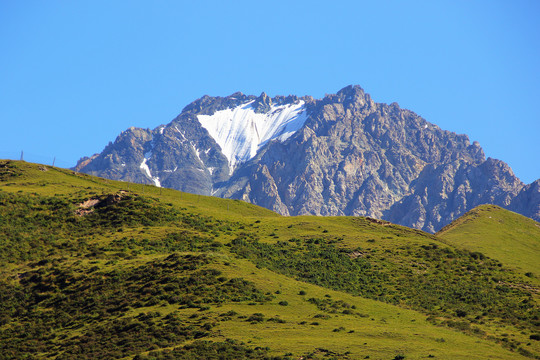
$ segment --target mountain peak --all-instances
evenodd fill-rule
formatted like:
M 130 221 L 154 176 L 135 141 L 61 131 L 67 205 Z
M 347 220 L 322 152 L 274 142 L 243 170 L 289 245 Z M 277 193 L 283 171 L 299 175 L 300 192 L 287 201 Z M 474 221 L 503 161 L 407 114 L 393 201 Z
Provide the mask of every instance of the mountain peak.
M 365 93 L 362 87 L 358 85 L 348 85 L 337 92 L 337 95 L 359 95 L 363 96 L 366 94 Z
M 252 106 L 254 110 L 254 112 L 260 114 L 269 112 L 271 108 L 272 104 L 272 99 L 264 92 L 262 92 L 260 96 L 253 102 Z
M 400 108 L 397 103 L 387 104 L 375 103 L 359 85 L 350 85 L 319 100 L 292 95 L 271 97 L 264 92 L 257 96 L 237 92 L 225 97 L 204 96 L 188 105 L 173 121 L 152 131 L 133 129 L 120 136 L 99 155 L 83 161 L 77 166 L 81 171 L 108 178 L 162 185 L 184 191 L 246 200 L 255 204 L 268 207 L 285 215 L 346 215 L 374 217 L 433 232 L 480 204 L 491 203 L 518 211 L 535 219 L 540 219 L 540 193 L 537 186 L 524 186 L 504 162 L 485 157 L 478 142 L 471 144 L 467 136 L 443 130 L 409 110 Z

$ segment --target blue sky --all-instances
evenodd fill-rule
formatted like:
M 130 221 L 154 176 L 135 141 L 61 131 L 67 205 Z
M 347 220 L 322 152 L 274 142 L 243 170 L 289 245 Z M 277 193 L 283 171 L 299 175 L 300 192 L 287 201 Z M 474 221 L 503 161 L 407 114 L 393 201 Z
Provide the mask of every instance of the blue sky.
M 352 84 L 359 84 L 378 102 L 396 102 L 444 129 L 469 135 L 471 141 L 479 141 L 487 155 L 507 162 L 522 181 L 529 183 L 540 177 L 540 1 L 496 1 L 275 1 L 269 2 L 247 1 L 22 1 L 0 0 L 0 121 L 2 132 L 0 158 L 19 158 L 22 149 L 28 161 L 51 163 L 55 156 L 57 166 L 72 167 L 80 157 L 99 152 L 122 131 L 131 126 L 150 128 L 169 122 L 190 102 L 204 95 L 225 96 L 237 91 L 257 95 L 264 91 L 270 95 L 311 95 L 318 98 Z

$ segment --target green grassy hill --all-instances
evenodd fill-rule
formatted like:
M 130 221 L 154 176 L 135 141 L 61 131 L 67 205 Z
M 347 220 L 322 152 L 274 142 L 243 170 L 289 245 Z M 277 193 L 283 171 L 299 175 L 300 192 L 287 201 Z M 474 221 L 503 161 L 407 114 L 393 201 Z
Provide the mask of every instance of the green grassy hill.
M 42 165 L 0 160 L 0 359 L 309 359 L 502 359 L 537 358 L 540 353 L 538 286 L 506 260 L 448 243 L 447 239 L 373 219 L 357 217 L 284 217 L 244 202 L 193 195 L 172 190 L 108 180 Z
M 540 278 L 540 223 L 516 213 L 504 209 L 494 205 L 482 205 L 470 211 L 441 230 L 437 235 L 452 244 L 473 251 L 479 251 L 510 266 L 514 267 L 536 279 Z

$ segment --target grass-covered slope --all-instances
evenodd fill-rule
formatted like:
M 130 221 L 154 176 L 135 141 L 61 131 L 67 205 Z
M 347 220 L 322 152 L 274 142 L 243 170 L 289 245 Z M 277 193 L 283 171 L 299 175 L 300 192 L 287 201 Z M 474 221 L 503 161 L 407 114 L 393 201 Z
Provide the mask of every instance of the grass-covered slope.
M 514 267 L 536 278 L 540 278 L 540 223 L 516 213 L 504 209 L 494 205 L 482 205 L 470 211 L 441 230 L 437 235 L 441 238 L 456 246 L 474 251 L 479 251 L 510 266 Z
M 0 161 L 0 359 L 294 359 L 303 358 L 338 359 L 509 359 L 538 357 L 540 350 L 538 288 L 528 278 L 501 259 L 444 242 L 436 236 L 369 218 L 284 217 L 244 202 L 192 195 L 170 190 L 102 179 L 46 166 L 13 161 Z

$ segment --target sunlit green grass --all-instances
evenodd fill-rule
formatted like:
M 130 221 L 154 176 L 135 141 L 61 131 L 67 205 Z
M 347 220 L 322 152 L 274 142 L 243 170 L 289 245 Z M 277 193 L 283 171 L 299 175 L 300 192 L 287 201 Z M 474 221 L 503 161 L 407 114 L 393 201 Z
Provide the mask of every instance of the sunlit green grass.
M 231 244 L 237 238 L 250 237 L 268 246 L 278 246 L 281 241 L 320 239 L 316 244 L 329 244 L 345 254 L 368 260 L 376 271 L 385 271 L 404 279 L 425 275 L 435 276 L 437 262 L 428 257 L 452 252 L 465 268 L 445 274 L 452 283 L 480 271 L 488 271 L 489 259 L 470 258 L 461 248 L 477 251 L 502 262 L 490 275 L 500 277 L 516 303 L 530 292 L 535 300 L 525 303 L 524 307 L 537 307 L 539 293 L 534 289 L 536 279 L 527 277 L 525 273 L 538 271 L 538 247 L 529 246 L 536 235 L 535 228 L 502 212 L 493 225 L 489 216 L 480 228 L 490 237 L 490 245 L 480 248 L 463 241 L 463 229 L 473 230 L 458 226 L 436 236 L 413 229 L 361 217 L 318 217 L 310 216 L 284 217 L 267 210 L 241 201 L 194 195 L 148 185 L 132 184 L 93 177 L 68 170 L 15 161 L 10 163 L 16 175 L 0 178 L 0 191 L 20 196 L 62 199 L 70 205 L 61 211 L 74 211 L 82 201 L 124 191 L 135 199 L 133 206 L 123 210 L 134 212 L 124 223 L 117 223 L 106 212 L 75 220 L 73 227 L 62 229 L 62 221 L 44 204 L 40 216 L 49 212 L 51 222 L 57 229 L 55 242 L 77 243 L 78 247 L 59 247 L 45 241 L 40 244 L 39 253 L 31 241 L 49 231 L 39 226 L 26 228 L 29 247 L 26 251 L 36 253 L 27 260 L 8 259 L 1 264 L 0 277 L 6 284 L 17 285 L 26 273 L 41 271 L 48 276 L 53 272 L 77 271 L 83 274 L 90 268 L 94 274 L 124 273 L 163 261 L 172 252 L 182 255 L 204 254 L 212 261 L 203 268 L 219 270 L 226 278 L 243 278 L 272 299 L 265 302 L 244 301 L 203 304 L 199 307 L 187 308 L 161 300 L 157 304 L 139 306 L 132 303 L 121 312 L 105 313 L 101 322 L 83 323 L 75 321 L 71 326 L 52 329 L 57 349 L 43 352 L 38 358 L 62 353 L 64 337 L 68 340 L 86 334 L 98 325 L 109 324 L 119 319 L 134 319 L 142 313 L 159 313 L 156 323 L 163 325 L 167 315 L 173 315 L 196 328 L 212 322 L 213 326 L 204 339 L 216 341 L 237 340 L 252 348 L 261 347 L 274 357 L 289 354 L 294 359 L 311 354 L 317 358 L 390 359 L 403 354 L 408 360 L 432 357 L 439 359 L 522 359 L 519 350 L 540 354 L 539 341 L 528 339 L 534 326 L 517 319 L 492 319 L 488 313 L 479 322 L 471 317 L 459 318 L 437 305 L 430 319 L 420 300 L 427 295 L 419 287 L 417 311 L 413 310 L 409 298 L 393 304 L 352 295 L 355 286 L 344 292 L 323 287 L 315 281 L 304 281 L 285 275 L 284 269 L 271 269 L 271 264 L 237 255 Z M 309 298 L 347 303 L 352 313 L 343 313 L 343 308 L 330 312 L 319 309 Z M 482 332 L 461 331 L 444 325 L 447 320 L 461 320 L 469 322 Z M 144 355 L 194 342 L 192 338 L 137 351 Z M 512 243 L 504 242 L 511 236 L 499 237 L 500 223 L 513 230 Z M 22 317 L 0 326 L 0 332 L 29 319 Z M 254 314 L 262 314 L 263 321 L 247 321 Z M 83 227 L 90 219 L 103 226 Z M 153 218 L 156 213 L 167 214 L 169 220 Z M 514 251 L 520 241 L 528 251 Z M 36 217 L 38 210 L 29 208 L 28 215 Z M 149 208 L 137 208 L 138 198 Z M 230 311 L 237 313 L 227 318 L 222 315 Z M 329 277 L 341 276 L 328 272 Z
M 240 315 L 250 315 L 254 313 L 263 313 L 267 319 L 277 316 L 286 323 L 268 322 L 253 324 L 237 317 L 230 321 L 221 323 L 219 328 L 224 336 L 247 341 L 256 346 L 267 346 L 279 353 L 291 352 L 296 355 L 311 353 L 317 347 L 340 353 L 350 352 L 351 359 L 361 359 L 368 355 L 372 359 L 391 359 L 400 354 L 413 359 L 427 358 L 430 354 L 442 359 L 513 359 L 521 357 L 484 340 L 469 336 L 447 328 L 435 326 L 426 321 L 426 317 L 417 312 L 371 300 L 353 296 L 309 284 L 299 282 L 267 270 L 256 268 L 248 261 L 236 261 L 233 266 L 219 268 L 226 274 L 241 272 L 245 274 L 244 278 L 258 285 L 261 290 L 273 293 L 277 297 L 270 304 L 254 305 L 227 305 L 211 310 L 222 313 L 233 310 Z M 307 301 L 311 297 L 324 299 L 328 297 L 334 301 L 341 300 L 356 307 L 355 311 L 359 312 L 364 316 L 326 313 Z M 288 306 L 279 305 L 279 301 L 286 301 Z M 329 315 L 328 319 L 315 317 L 321 315 Z M 299 295 L 299 291 L 304 291 L 306 295 Z M 345 330 L 333 331 L 342 327 Z
M 474 251 L 479 251 L 506 264 L 520 270 L 524 273 L 532 273 L 536 279 L 540 278 L 540 223 L 518 214 L 493 205 L 483 205 L 471 211 L 450 225 L 441 230 L 437 235 L 451 244 Z

